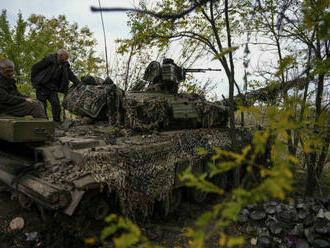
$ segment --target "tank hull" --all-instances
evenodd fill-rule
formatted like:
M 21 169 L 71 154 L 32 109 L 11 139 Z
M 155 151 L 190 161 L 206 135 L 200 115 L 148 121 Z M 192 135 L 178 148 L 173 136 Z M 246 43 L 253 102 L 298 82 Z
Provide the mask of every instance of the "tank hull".
M 212 128 L 204 129 L 191 129 L 157 132 L 148 134 L 128 133 L 124 134 L 123 130 L 111 127 L 106 124 L 98 125 L 77 125 L 62 133 L 62 137 L 57 137 L 55 141 L 35 144 L 29 147 L 29 151 L 25 156 L 17 157 L 17 151 L 9 148 L 0 154 L 0 181 L 8 186 L 12 191 L 23 195 L 42 207 L 48 209 L 61 211 L 69 215 L 73 215 L 86 195 L 91 191 L 103 192 L 103 201 L 110 203 L 115 199 L 110 199 L 115 195 L 116 201 L 121 213 L 128 215 L 135 215 L 137 211 L 145 211 L 156 202 L 166 200 L 174 189 L 183 187 L 185 183 L 179 180 L 178 175 L 190 166 L 194 174 L 198 175 L 208 170 L 207 164 L 208 158 L 197 154 L 196 149 L 201 146 L 210 151 L 214 145 L 226 150 L 230 149 L 229 130 Z M 4 146 L 8 147 L 10 142 L 2 141 Z M 132 203 L 131 199 L 135 199 Z

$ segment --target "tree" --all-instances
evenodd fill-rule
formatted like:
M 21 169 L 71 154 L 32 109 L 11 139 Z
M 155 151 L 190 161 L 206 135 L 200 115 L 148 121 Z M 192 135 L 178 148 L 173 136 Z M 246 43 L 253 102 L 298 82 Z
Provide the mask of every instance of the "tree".
M 21 13 L 18 13 L 18 17 L 15 28 L 11 28 L 7 19 L 6 10 L 2 10 L 0 17 L 0 50 L 2 58 L 9 58 L 14 62 L 15 66 L 15 72 L 18 79 L 21 80 L 24 78 L 24 71 L 27 65 L 27 62 L 22 55 L 28 53 L 30 45 L 28 40 L 25 35 L 27 31 L 27 26 L 28 26 L 27 22 L 23 20 Z
M 1 57 L 5 57 L 11 60 L 15 63 L 17 77 L 19 82 L 28 82 L 30 77 L 31 66 L 48 54 L 56 52 L 60 48 L 66 49 L 71 54 L 70 59 L 72 63 L 72 70 L 79 75 L 90 74 L 99 75 L 103 67 L 103 60 L 97 57 L 95 48 L 96 40 L 92 37 L 93 35 L 87 27 L 79 28 L 77 23 L 69 23 L 64 15 L 60 15 L 56 18 L 47 18 L 43 16 L 33 14 L 25 21 L 19 12 L 15 27 L 11 27 L 7 19 L 6 10 L 2 10 L 0 17 L 0 47 Z
M 302 94 L 297 94 L 294 101 L 290 100 L 286 91 L 284 105 L 290 107 L 294 106 L 295 110 L 291 118 L 302 124 L 304 120 L 314 118 L 314 123 L 311 131 L 311 124 L 304 126 L 302 125 L 301 129 L 296 131 L 288 130 L 288 146 L 292 155 L 296 155 L 299 140 L 302 147 L 305 151 L 305 160 L 307 164 L 306 194 L 312 195 L 322 171 L 329 148 L 328 121 L 324 116 L 328 116 L 328 111 L 324 96 L 324 88 L 326 84 L 326 78 L 329 73 L 329 42 L 326 38 L 330 32 L 323 27 L 329 15 L 326 10 L 330 5 L 329 0 L 311 1 L 289 0 L 283 1 L 281 5 L 271 0 L 265 1 L 259 1 L 256 7 L 256 15 L 258 19 L 256 30 L 259 34 L 265 34 L 260 40 L 264 41 L 266 36 L 272 40 L 271 45 L 275 45 L 279 61 L 276 70 L 269 75 L 283 82 L 287 81 L 290 71 L 292 75 L 297 75 L 294 71 L 298 71 L 298 75 L 304 75 L 310 82 L 306 84 Z M 308 107 L 307 102 L 312 96 L 316 97 L 313 103 L 314 107 Z M 286 56 L 282 55 L 286 52 Z

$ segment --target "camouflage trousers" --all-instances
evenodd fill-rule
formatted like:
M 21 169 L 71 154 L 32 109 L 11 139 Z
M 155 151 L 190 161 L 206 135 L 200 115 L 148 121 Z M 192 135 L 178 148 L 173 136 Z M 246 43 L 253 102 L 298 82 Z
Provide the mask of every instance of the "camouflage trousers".
M 43 103 L 44 107 L 45 114 L 47 117 L 47 100 L 50 102 L 52 110 L 53 120 L 57 122 L 60 122 L 60 118 L 61 108 L 59 99 L 58 94 L 56 91 L 54 91 L 46 89 L 37 89 L 36 91 L 36 95 L 37 99 Z
M 31 102 L 25 102 L 15 105 L 7 107 L 6 108 L 5 110 L 1 111 L 4 114 L 16 116 L 21 117 L 28 115 L 32 115 L 35 118 L 47 118 L 47 116 L 45 114 L 44 108 L 42 103 L 38 101 L 30 103 Z

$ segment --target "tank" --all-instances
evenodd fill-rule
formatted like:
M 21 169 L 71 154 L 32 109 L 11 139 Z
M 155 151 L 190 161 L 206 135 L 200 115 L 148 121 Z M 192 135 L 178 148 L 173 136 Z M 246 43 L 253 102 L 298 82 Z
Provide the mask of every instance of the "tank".
M 60 127 L 54 128 L 53 122 L 46 120 L 19 118 L 7 116 L 0 117 L 0 182 L 16 197 L 23 208 L 29 208 L 36 204 L 41 210 L 47 209 L 71 216 L 80 213 L 87 214 L 99 220 L 104 218 L 109 212 L 115 211 L 128 216 L 152 216 L 156 210 L 166 215 L 177 207 L 185 194 L 190 200 L 201 202 L 206 198 L 206 194 L 197 190 L 184 188 L 184 182 L 179 180 L 178 175 L 190 166 L 193 173 L 199 175 L 208 171 L 207 162 L 210 158 L 205 155 L 198 155 L 195 149 L 202 147 L 211 152 L 214 146 L 229 150 L 231 146 L 229 131 L 227 127 L 228 107 L 222 103 L 212 103 L 197 95 L 177 94 L 178 83 L 184 79 L 186 71 L 174 64 L 172 60 L 168 60 L 163 63 L 153 62 L 148 66 L 143 80 L 137 81 L 130 91 L 124 92 L 109 79 L 99 83 L 92 77 L 82 78 L 82 84 L 70 89 L 64 100 L 64 107 L 77 117 L 71 120 L 65 120 Z M 237 129 L 237 137 L 242 147 L 251 142 L 251 134 L 244 129 Z M 223 177 L 216 181 L 220 186 L 226 186 L 227 178 Z

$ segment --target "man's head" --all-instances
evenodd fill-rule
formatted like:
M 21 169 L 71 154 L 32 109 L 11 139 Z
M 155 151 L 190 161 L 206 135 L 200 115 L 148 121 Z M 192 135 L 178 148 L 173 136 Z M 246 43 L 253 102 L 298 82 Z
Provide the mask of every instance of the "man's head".
M 58 60 L 62 63 L 66 62 L 67 61 L 69 57 L 69 53 L 63 49 L 59 49 L 57 52 Z
M 2 59 L 4 60 L 0 60 L 0 73 L 4 76 L 10 78 L 12 78 L 14 74 L 14 63 L 11 61 L 7 59 Z

